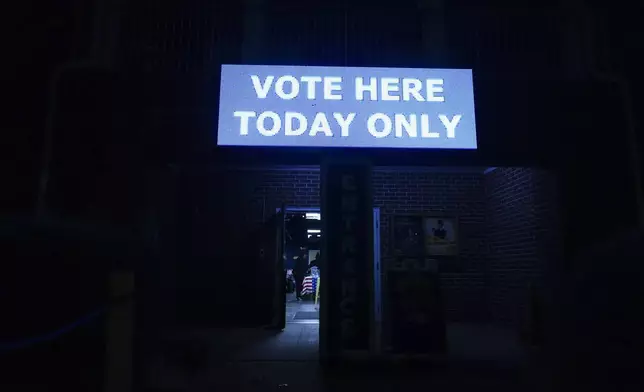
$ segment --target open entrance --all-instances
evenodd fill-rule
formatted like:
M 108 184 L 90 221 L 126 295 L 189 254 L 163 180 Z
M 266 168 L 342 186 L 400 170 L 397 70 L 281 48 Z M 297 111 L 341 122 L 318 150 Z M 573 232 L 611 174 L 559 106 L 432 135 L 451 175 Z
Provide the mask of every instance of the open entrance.
M 284 216 L 285 222 L 285 241 L 284 264 L 286 283 L 285 305 L 286 309 L 286 328 L 299 324 L 319 325 L 320 315 L 320 267 L 321 260 L 320 256 L 322 229 L 321 219 L 319 209 L 287 208 Z
M 284 245 L 282 270 L 285 281 L 285 293 L 282 297 L 278 292 L 278 301 L 283 300 L 284 312 L 284 319 L 283 326 L 287 336 L 295 336 L 306 341 L 310 344 L 319 345 L 320 326 L 322 317 L 322 294 L 325 286 L 322 277 L 326 262 L 332 264 L 333 260 L 323 261 L 322 255 L 324 230 L 320 208 L 316 207 L 290 207 L 286 206 L 282 215 L 279 207 L 276 212 L 284 219 Z M 379 339 L 381 328 L 381 286 L 380 275 L 375 275 L 372 293 L 373 303 L 374 325 L 372 329 Z M 373 256 L 374 270 L 380 270 L 380 208 L 374 208 L 373 212 L 374 258 Z M 277 315 L 283 314 L 278 310 Z
M 382 356 L 422 356 L 438 354 L 452 361 L 489 361 L 511 365 L 526 360 L 531 347 L 538 344 L 543 337 L 543 308 L 561 257 L 561 229 L 558 208 L 559 203 L 555 172 L 526 167 L 474 168 L 373 167 L 371 184 L 374 210 L 373 316 L 371 323 L 372 352 Z M 325 275 L 325 263 L 334 263 L 322 255 L 325 218 L 310 200 L 318 201 L 320 177 L 316 169 L 279 169 L 262 174 L 267 185 L 257 188 L 266 196 L 275 198 L 274 203 L 299 201 L 310 207 L 284 207 L 285 249 L 283 270 L 286 293 L 282 300 L 285 317 L 284 337 L 308 328 L 315 332 L 297 335 L 319 345 L 318 335 L 325 327 L 324 303 Z M 297 259 L 301 260 L 302 282 L 297 284 Z
M 371 168 L 371 189 L 374 214 L 373 318 L 367 332 L 373 336 L 372 352 L 386 358 L 422 357 L 437 352 L 450 363 L 480 363 L 514 366 L 528 359 L 533 346 L 540 346 L 548 311 L 547 297 L 553 275 L 560 267 L 561 238 L 555 173 L 538 169 L 521 167 L 488 168 L 484 167 L 376 167 Z M 178 274 L 163 274 L 164 282 L 181 279 L 177 297 L 178 307 L 196 316 L 222 316 L 216 322 L 206 319 L 197 330 L 177 327 L 169 338 L 172 359 L 175 345 L 186 346 L 215 353 L 219 361 L 264 362 L 296 361 L 317 362 L 325 345 L 324 329 L 332 323 L 325 313 L 326 305 L 340 306 L 337 297 L 325 302 L 325 288 L 338 279 L 325 281 L 326 266 L 343 260 L 327 259 L 319 242 L 331 236 L 330 228 L 318 224 L 329 221 L 316 206 L 323 205 L 320 195 L 321 172 L 318 166 L 299 167 L 230 168 L 211 180 L 220 189 L 225 184 L 228 204 L 213 204 L 202 220 L 212 222 L 220 235 L 196 242 L 214 255 L 209 263 L 186 257 Z M 315 275 L 308 261 L 318 260 L 319 278 L 306 288 L 302 282 L 303 301 L 297 301 L 296 285 L 287 283 L 288 269 L 294 269 L 294 252 L 306 259 L 305 277 Z M 153 374 L 168 377 L 174 365 L 165 355 Z M 241 262 L 228 262 L 231 250 L 239 250 Z M 290 240 L 292 234 L 300 237 L 302 246 Z M 298 215 L 302 228 L 291 226 Z M 242 221 L 239 211 L 246 212 Z

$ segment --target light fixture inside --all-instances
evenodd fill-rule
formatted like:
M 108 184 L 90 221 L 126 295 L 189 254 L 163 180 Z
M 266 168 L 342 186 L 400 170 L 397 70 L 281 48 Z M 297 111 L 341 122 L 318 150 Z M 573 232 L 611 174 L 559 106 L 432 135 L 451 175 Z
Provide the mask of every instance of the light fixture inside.
M 320 213 L 306 213 L 306 219 L 311 220 L 320 220 L 321 218 L 321 217 Z

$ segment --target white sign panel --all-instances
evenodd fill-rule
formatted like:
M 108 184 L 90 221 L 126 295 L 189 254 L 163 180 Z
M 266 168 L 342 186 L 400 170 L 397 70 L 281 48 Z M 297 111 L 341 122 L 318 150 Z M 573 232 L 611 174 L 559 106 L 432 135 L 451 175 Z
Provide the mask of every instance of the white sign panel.
M 349 147 L 441 149 L 477 149 L 472 72 L 466 69 L 414 69 L 237 65 L 222 65 L 217 145 L 229 146 Z

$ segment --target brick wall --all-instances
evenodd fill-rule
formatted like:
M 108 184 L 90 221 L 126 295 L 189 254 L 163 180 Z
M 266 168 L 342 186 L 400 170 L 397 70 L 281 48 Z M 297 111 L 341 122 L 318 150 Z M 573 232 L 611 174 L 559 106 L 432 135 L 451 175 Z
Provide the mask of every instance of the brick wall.
M 393 214 L 434 212 L 458 217 L 460 256 L 441 273 L 442 288 L 445 298 L 448 320 L 490 322 L 516 324 L 527 299 L 527 286 L 531 281 L 542 287 L 545 276 L 558 259 L 560 247 L 556 206 L 554 177 L 545 172 L 523 168 L 501 168 L 486 174 L 479 172 L 438 172 L 425 169 L 375 168 L 373 175 L 374 206 L 381 208 L 381 255 L 386 256 L 389 250 L 389 219 Z M 161 234 L 160 241 L 167 250 L 164 254 L 169 267 L 162 269 L 159 286 L 176 289 L 176 318 L 187 322 L 212 323 L 238 317 L 229 313 L 235 311 L 235 302 L 252 301 L 253 285 L 242 277 L 253 276 L 255 256 L 247 253 L 254 248 L 248 244 L 264 221 L 282 205 L 301 207 L 319 207 L 319 171 L 315 168 L 275 169 L 250 170 L 233 169 L 178 175 L 176 185 L 178 191 L 173 205 L 166 209 L 175 215 Z
M 231 169 L 206 172 L 189 172 L 180 174 L 177 186 L 179 190 L 173 209 L 176 213 L 172 226 L 167 228 L 164 246 L 169 248 L 172 242 L 176 242 L 173 258 L 177 267 L 165 269 L 174 272 L 159 279 L 163 281 L 176 281 L 176 318 L 186 323 L 218 324 L 233 320 L 237 321 L 252 318 L 252 314 L 233 314 L 239 311 L 238 303 L 252 303 L 254 295 L 253 286 L 257 256 L 248 252 L 256 251 L 256 243 L 262 223 L 283 204 L 301 207 L 319 207 L 319 172 L 315 170 L 237 170 Z
M 442 274 L 442 287 L 446 304 L 447 318 L 452 321 L 480 321 L 486 319 L 487 298 L 485 274 L 486 251 L 485 240 L 485 204 L 482 172 L 472 173 L 439 173 L 420 169 L 384 168 L 375 168 L 372 179 L 374 206 L 381 208 L 381 255 L 387 255 L 389 251 L 389 219 L 394 214 L 408 214 L 434 212 L 458 217 L 460 236 L 460 258 L 454 261 L 453 268 Z M 282 202 L 289 206 L 306 207 L 319 207 L 319 171 L 270 171 L 256 172 L 258 182 L 252 196 L 258 201 L 263 197 L 272 212 Z
M 180 317 L 204 321 L 213 315 L 204 314 L 203 309 L 213 308 L 213 302 L 222 309 L 229 309 L 230 297 L 244 298 L 244 287 L 229 277 L 248 275 L 248 264 L 241 263 L 239 259 L 248 243 L 248 236 L 283 203 L 288 206 L 305 207 L 319 207 L 319 170 L 305 168 L 299 169 L 227 170 L 184 176 L 181 194 L 176 207 L 180 211 L 177 220 L 179 245 L 177 254 L 191 255 L 183 260 L 177 260 L 176 275 L 167 279 L 179 279 L 178 310 Z M 381 207 L 381 231 L 382 255 L 387 255 L 389 243 L 388 221 L 392 214 L 405 213 L 437 212 L 458 217 L 460 236 L 460 257 L 454 261 L 452 272 L 444 273 L 442 279 L 449 320 L 477 321 L 486 319 L 486 283 L 485 206 L 483 172 L 442 173 L 419 169 L 402 169 L 376 168 L 373 175 L 374 207 Z
M 557 218 L 555 178 L 547 172 L 528 168 L 498 168 L 485 175 L 485 181 L 489 259 L 488 269 L 489 279 L 489 307 L 491 320 L 498 323 L 515 325 L 520 321 L 529 297 L 528 287 L 532 284 L 538 289 L 543 289 L 547 273 L 558 256 L 559 222 Z
M 381 251 L 383 255 L 388 255 L 390 242 L 389 223 L 392 214 L 437 213 L 457 217 L 459 233 L 459 258 L 440 275 L 448 319 L 452 321 L 479 321 L 486 318 L 486 291 L 485 268 L 486 257 L 485 234 L 485 210 L 483 180 L 483 172 L 469 173 L 441 173 L 418 169 L 382 169 L 375 169 L 373 176 L 374 206 L 381 208 Z

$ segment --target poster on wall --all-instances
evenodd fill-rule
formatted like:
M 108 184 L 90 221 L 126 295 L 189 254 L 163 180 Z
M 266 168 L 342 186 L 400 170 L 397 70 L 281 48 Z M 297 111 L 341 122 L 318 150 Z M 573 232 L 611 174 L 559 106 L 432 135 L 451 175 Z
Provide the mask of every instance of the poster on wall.
M 460 149 L 477 149 L 472 69 L 432 69 L 296 66 L 242 65 L 224 64 L 221 70 L 217 146 L 333 147 L 368 148 Z
M 392 222 L 393 239 L 393 253 L 396 255 L 422 255 L 424 252 L 423 223 L 422 216 L 418 215 L 403 216 L 395 215 Z
M 447 217 L 424 217 L 423 222 L 425 237 L 425 250 L 427 255 L 434 256 L 456 256 L 458 253 L 458 245 L 457 240 L 458 236 L 456 219 Z

